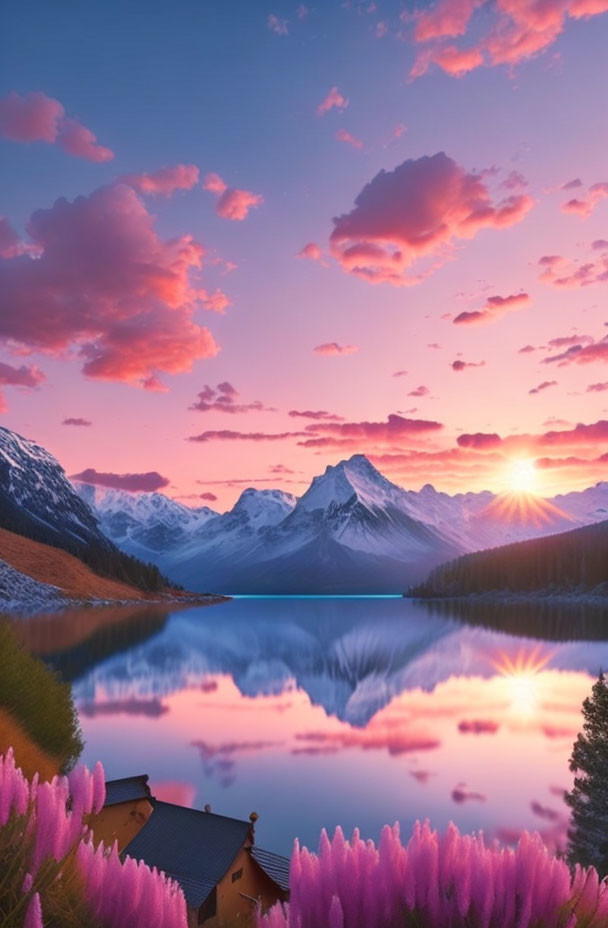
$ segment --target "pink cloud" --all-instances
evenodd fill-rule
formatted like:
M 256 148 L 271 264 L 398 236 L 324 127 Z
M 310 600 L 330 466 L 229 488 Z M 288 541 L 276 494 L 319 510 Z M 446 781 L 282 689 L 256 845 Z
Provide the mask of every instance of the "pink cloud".
M 263 197 L 250 191 L 229 187 L 217 173 L 206 174 L 202 188 L 218 195 L 218 200 L 216 204 L 216 213 L 223 218 L 235 221 L 242 221 L 247 217 L 249 210 L 263 203 Z
M 296 257 L 303 258 L 315 261 L 322 261 L 323 255 L 321 248 L 315 242 L 309 242 L 297 253 Z
M 454 45 L 445 45 L 425 50 L 418 55 L 410 73 L 410 78 L 419 78 L 427 72 L 431 64 L 436 64 L 448 74 L 455 77 L 462 77 L 483 64 L 484 58 L 481 50 L 477 48 L 461 49 Z
M 198 183 L 199 175 L 199 169 L 194 165 L 179 164 L 174 166 L 161 168 L 155 172 L 123 175 L 122 181 L 129 184 L 141 194 L 171 196 L 176 190 L 188 190 L 192 188 Z
M 338 129 L 335 134 L 335 138 L 340 141 L 350 145 L 354 148 L 359 149 L 363 148 L 363 142 L 358 138 L 352 135 L 351 133 L 344 129 Z
M 409 375 L 407 370 L 398 370 L 392 374 L 393 377 L 398 378 Z
M 408 396 L 417 397 L 422 397 L 427 396 L 431 393 L 428 387 L 424 385 L 420 385 L 408 393 Z
M 458 723 L 458 730 L 462 733 L 469 733 L 477 735 L 484 734 L 495 734 L 500 728 L 500 724 L 492 720 L 476 720 L 463 720 Z
M 319 421 L 321 420 L 338 422 L 343 421 L 343 417 L 330 413 L 324 410 L 305 410 L 301 411 L 297 410 L 289 410 L 288 415 L 293 418 L 304 418 Z
M 520 354 L 525 354 L 534 352 L 536 349 L 535 347 L 529 344 L 528 344 L 519 349 L 518 352 Z
M 340 111 L 344 110 L 348 105 L 349 101 L 343 95 L 336 86 L 333 86 L 323 100 L 317 107 L 317 115 L 322 116 L 334 108 L 338 109 Z
M 308 431 L 323 435 L 330 435 L 334 438 L 342 438 L 353 439 L 357 441 L 366 440 L 381 442 L 390 442 L 441 430 L 444 426 L 437 421 L 406 418 L 395 414 L 389 414 L 386 421 L 368 421 L 333 423 L 320 422 L 307 427 Z
M 453 319 L 453 324 L 476 324 L 494 321 L 500 318 L 506 313 L 513 309 L 518 309 L 531 303 L 531 298 L 527 293 L 521 292 L 516 294 L 511 294 L 505 297 L 498 295 L 491 296 L 486 301 L 485 305 L 481 310 L 467 311 L 462 312 Z
M 35 388 L 45 380 L 45 375 L 37 367 L 24 365 L 18 368 L 4 362 L 0 362 L 0 386 L 15 386 L 27 389 Z M 0 389 L 0 412 L 8 411 L 5 397 Z
M 475 450 L 492 450 L 498 447 L 502 444 L 502 439 L 498 434 L 494 433 L 465 433 L 461 434 L 457 439 L 457 443 L 460 447 Z
M 41 141 L 51 144 L 58 144 L 69 154 L 95 162 L 105 162 L 114 158 L 114 154 L 110 149 L 99 144 L 93 132 L 74 119 L 66 116 L 64 107 L 60 102 L 40 92 L 30 92 L 23 96 L 13 91 L 0 100 L 0 134 L 6 138 L 18 142 L 28 142 Z
M 203 189 L 220 195 L 227 190 L 227 185 L 220 176 L 220 175 L 214 172 L 211 172 L 206 175 L 203 182 Z
M 0 261 L 0 340 L 60 357 L 68 353 L 83 360 L 83 372 L 90 377 L 140 385 L 159 371 L 175 374 L 190 370 L 197 359 L 211 357 L 218 352 L 210 331 L 194 322 L 193 313 L 209 299 L 206 291 L 191 284 L 190 272 L 201 268 L 205 249 L 188 235 L 162 242 L 154 228 L 154 220 L 132 188 L 123 184 L 105 187 L 71 202 L 61 198 L 50 208 L 33 213 L 26 228 L 40 256 L 33 260 L 28 254 Z
M 216 388 L 207 385 L 199 392 L 197 400 L 189 409 L 203 412 L 217 411 L 232 414 L 239 414 L 254 411 L 277 411 L 272 408 L 264 406 L 259 400 L 248 403 L 241 403 L 236 401 L 240 394 L 228 381 L 218 384 Z
M 472 238 L 483 228 L 504 228 L 521 221 L 532 205 L 532 199 L 525 195 L 511 195 L 495 204 L 481 174 L 467 173 L 442 151 L 436 155 L 407 160 L 392 171 L 381 171 L 359 194 L 351 211 L 334 219 L 334 228 L 330 238 L 332 254 L 345 270 L 372 283 L 390 283 L 397 286 L 419 283 L 422 276 L 408 276 L 408 269 L 422 257 L 435 259 L 433 270 L 444 260 L 446 247 L 459 240 Z
M 211 502 L 215 502 L 218 498 L 214 493 L 210 492 L 205 492 L 200 494 L 200 499 Z
M 583 183 L 581 179 L 577 177 L 572 180 L 561 185 L 560 190 L 566 190 L 579 188 L 583 186 Z
M 543 363 L 557 363 L 559 367 L 568 365 L 572 363 L 579 364 L 585 364 L 600 361 L 608 362 L 608 335 L 597 341 L 585 344 L 579 339 L 576 343 L 571 345 L 563 352 L 559 354 L 550 356 L 543 359 Z
M 289 33 L 287 20 L 280 18 L 274 14 L 270 14 L 267 19 L 267 25 L 270 31 L 278 35 L 285 36 Z
M 591 214 L 601 200 L 608 198 L 608 182 L 600 182 L 591 186 L 584 198 L 574 198 L 562 204 L 561 208 L 563 212 L 578 214 L 583 219 L 591 215 Z
M 594 338 L 590 336 L 573 334 L 574 335 L 555 337 L 548 341 L 548 346 L 552 348 L 564 348 L 575 345 L 593 344 Z
M 587 387 L 586 392 L 604 392 L 608 391 L 608 382 L 601 382 L 597 383 L 591 384 Z
M 414 30 L 414 38 L 416 42 L 426 42 L 433 39 L 449 37 L 454 38 L 465 34 L 471 17 L 475 8 L 479 4 L 479 0 L 438 0 L 428 11 L 415 13 L 416 23 Z
M 529 390 L 528 393 L 531 395 L 537 394 L 553 386 L 557 385 L 557 381 L 554 380 L 550 381 L 544 381 L 536 387 Z
M 70 155 L 98 163 L 103 163 L 113 159 L 114 155 L 112 150 L 99 144 L 95 135 L 92 131 L 75 120 L 65 118 L 61 124 L 57 139 L 57 143 Z
M 313 351 L 317 354 L 328 357 L 331 356 L 338 356 L 354 354 L 359 351 L 359 347 L 354 345 L 341 345 L 335 341 L 330 343 L 323 343 L 313 348 Z
M 213 441 L 250 441 L 257 442 L 276 441 L 294 438 L 306 437 L 308 432 L 290 432 L 274 433 L 252 432 L 241 432 L 233 430 L 208 430 L 198 435 L 188 437 L 189 442 L 203 443 Z
M 564 29 L 569 19 L 588 18 L 608 12 L 608 0 L 545 0 L 541 3 L 534 0 L 501 0 L 498 4 L 489 7 L 480 0 L 441 0 L 429 9 L 415 14 L 414 41 L 427 45 L 418 55 L 410 76 L 417 77 L 424 73 L 432 61 L 441 67 L 446 73 L 457 76 L 482 65 L 515 65 L 544 51 L 553 44 Z M 443 44 L 446 39 L 466 36 L 470 30 L 474 37 L 474 43 L 466 48 Z M 476 8 L 485 7 L 478 22 L 474 15 Z
M 87 427 L 92 426 L 92 422 L 87 419 L 79 417 L 69 417 L 62 420 L 62 425 L 66 426 Z
M 109 488 L 125 490 L 131 492 L 154 492 L 170 485 L 169 478 L 164 477 L 157 472 L 151 472 L 135 474 L 122 474 L 97 472 L 94 468 L 88 468 L 77 474 L 71 475 L 70 480 Z
M 485 361 L 477 362 L 466 362 L 462 360 L 458 359 L 451 363 L 451 369 L 457 372 L 461 372 L 465 370 L 465 369 L 482 367 L 485 366 Z
M 542 270 L 540 280 L 554 287 L 564 289 L 574 289 L 591 285 L 600 282 L 608 282 L 608 253 L 600 255 L 597 260 L 593 255 L 593 259 L 579 264 L 569 260 L 560 255 L 544 255 L 537 261 Z

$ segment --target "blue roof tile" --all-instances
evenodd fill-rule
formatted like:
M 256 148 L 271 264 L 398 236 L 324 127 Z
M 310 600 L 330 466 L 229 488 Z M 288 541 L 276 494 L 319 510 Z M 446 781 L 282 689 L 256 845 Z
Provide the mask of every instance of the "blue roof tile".
M 251 825 L 249 821 L 244 821 L 154 800 L 153 811 L 145 825 L 124 850 L 125 854 L 165 872 L 180 883 L 190 907 L 198 908 L 228 870 L 249 835 Z

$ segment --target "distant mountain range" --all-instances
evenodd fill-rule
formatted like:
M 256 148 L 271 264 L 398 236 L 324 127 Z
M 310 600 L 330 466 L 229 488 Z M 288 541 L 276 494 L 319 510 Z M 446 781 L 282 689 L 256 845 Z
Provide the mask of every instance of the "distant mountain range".
M 492 593 L 507 594 L 593 594 L 608 597 L 608 520 L 559 534 L 517 543 L 465 556 L 436 568 L 424 582 L 411 592 L 415 595 L 425 597 L 450 597 Z
M 281 490 L 246 489 L 229 512 L 220 514 L 207 507 L 190 508 L 161 494 L 135 494 L 80 484 L 73 486 L 54 457 L 38 445 L 0 427 L 0 529 L 63 550 L 79 559 L 97 574 L 152 592 L 164 588 L 164 576 L 190 590 L 258 594 L 396 593 L 421 582 L 435 568 L 462 555 L 518 541 L 555 534 L 608 519 L 608 482 L 549 500 L 517 494 L 468 493 L 451 496 L 427 485 L 417 492 L 405 490 L 388 480 L 361 454 L 326 468 L 299 499 Z M 58 566 L 49 573 L 28 574 L 39 582 L 54 585 L 62 570 Z M 35 562 L 35 552 L 19 552 L 20 563 Z
M 431 569 L 462 554 L 525 539 L 555 533 L 608 518 L 608 482 L 548 500 L 516 494 L 495 495 L 487 491 L 450 496 L 426 485 L 419 491 L 407 491 L 389 481 L 362 455 L 356 455 L 325 470 L 299 499 L 280 490 L 245 489 L 230 512 L 219 514 L 206 507 L 191 509 L 161 494 L 134 494 L 79 485 L 78 492 L 95 509 L 101 529 L 124 551 L 158 565 L 171 579 L 192 590 L 212 590 L 233 593 L 399 593 L 409 584 L 420 582 Z

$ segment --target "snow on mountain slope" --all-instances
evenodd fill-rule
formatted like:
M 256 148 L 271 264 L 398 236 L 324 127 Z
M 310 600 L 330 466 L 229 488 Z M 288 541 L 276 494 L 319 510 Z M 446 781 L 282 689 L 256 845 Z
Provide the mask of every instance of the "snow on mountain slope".
M 100 526 L 104 533 L 124 550 L 150 559 L 150 552 L 161 554 L 176 546 L 185 544 L 191 534 L 216 517 L 217 513 L 208 507 L 190 508 L 160 493 L 133 493 L 112 489 L 105 490 L 87 484 L 77 483 L 76 488 L 80 496 L 87 501 L 95 511 L 100 521 Z
M 241 500 L 230 513 L 215 521 L 208 532 L 201 533 L 201 545 L 182 552 L 173 564 L 165 566 L 176 579 L 194 589 L 207 587 L 213 574 L 220 589 L 232 592 L 395 592 L 403 588 L 404 577 L 424 575 L 430 566 L 450 557 L 458 548 L 439 531 L 410 517 L 405 506 L 405 492 L 382 476 L 363 455 L 355 455 L 349 460 L 327 468 L 298 501 L 290 499 L 291 510 L 273 524 L 268 523 L 252 532 L 247 521 L 242 527 L 238 519 Z
M 193 558 L 198 561 L 199 556 L 204 557 L 209 568 L 213 565 L 218 566 L 223 562 L 231 563 L 238 557 L 250 558 L 259 547 L 268 531 L 274 526 L 282 522 L 293 509 L 297 499 L 291 494 L 278 490 L 248 488 L 242 492 L 233 509 L 219 516 L 207 525 L 197 529 L 184 547 L 175 553 L 175 558 L 180 562 Z
M 582 491 L 559 495 L 553 498 L 552 502 L 581 524 L 587 524 L 608 519 L 608 482 L 604 481 Z
M 106 534 L 124 550 L 157 564 L 172 579 L 193 590 L 211 589 L 235 593 L 396 592 L 424 578 L 430 569 L 461 554 L 562 531 L 605 518 L 608 511 L 608 482 L 547 501 L 523 494 L 464 493 L 451 496 L 427 484 L 418 492 L 403 489 L 383 476 L 365 456 L 359 454 L 326 469 L 299 499 L 279 490 L 245 489 L 230 512 L 219 515 L 205 507 L 193 510 L 160 494 L 133 494 L 79 486 L 79 492 L 94 506 Z
M 76 494 L 63 469 L 52 455 L 40 446 L 5 428 L 0 428 L 0 525 L 19 534 L 28 534 L 43 541 L 65 547 L 86 548 L 90 546 L 110 548 L 109 542 L 99 529 L 96 518 L 88 505 Z

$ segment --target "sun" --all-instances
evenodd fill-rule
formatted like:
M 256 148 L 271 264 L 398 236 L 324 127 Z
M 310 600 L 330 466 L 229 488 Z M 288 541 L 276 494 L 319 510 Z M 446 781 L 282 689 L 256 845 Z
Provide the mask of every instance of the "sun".
M 509 490 L 516 493 L 533 493 L 537 490 L 538 478 L 538 472 L 533 460 L 529 459 L 517 459 L 511 462 L 507 479 Z

